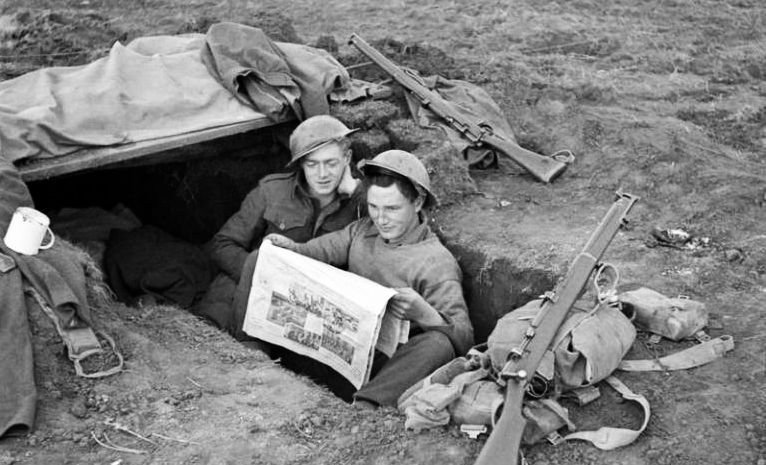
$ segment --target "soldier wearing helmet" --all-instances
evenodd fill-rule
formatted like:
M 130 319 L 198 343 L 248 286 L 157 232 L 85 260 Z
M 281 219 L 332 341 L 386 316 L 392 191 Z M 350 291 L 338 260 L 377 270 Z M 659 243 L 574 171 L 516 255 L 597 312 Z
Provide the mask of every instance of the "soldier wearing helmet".
M 246 196 L 239 211 L 232 216 L 212 239 L 212 259 L 222 272 L 214 280 L 207 294 L 195 308 L 196 313 L 211 320 L 240 339 L 248 339 L 241 329 L 244 313 L 235 309 L 232 299 L 238 282 L 242 281 L 245 295 L 249 289 L 248 277 L 252 275 L 254 258 L 246 265 L 253 251 L 257 249 L 265 235 L 277 232 L 297 242 L 303 242 L 326 233 L 341 229 L 362 215 L 362 188 L 360 180 L 353 178 L 350 171 L 351 150 L 348 135 L 355 132 L 333 117 L 325 114 L 309 118 L 296 127 L 289 139 L 291 159 L 287 166 L 292 172 L 265 176 L 256 188 Z
M 366 199 L 369 217 L 358 220 L 343 229 L 301 244 L 281 235 L 273 234 L 265 237 L 275 244 L 332 265 L 341 267 L 386 286 L 394 288 L 399 292 L 389 301 L 387 312 L 394 316 L 411 322 L 410 340 L 398 348 L 390 359 L 376 353 L 371 380 L 353 395 L 355 403 L 362 405 L 395 405 L 398 397 L 409 387 L 455 357 L 464 354 L 473 345 L 473 333 L 461 287 L 461 272 L 455 259 L 428 226 L 425 209 L 436 204 L 426 169 L 414 155 L 400 150 L 388 150 L 369 160 L 360 162 L 360 168 L 365 174 Z

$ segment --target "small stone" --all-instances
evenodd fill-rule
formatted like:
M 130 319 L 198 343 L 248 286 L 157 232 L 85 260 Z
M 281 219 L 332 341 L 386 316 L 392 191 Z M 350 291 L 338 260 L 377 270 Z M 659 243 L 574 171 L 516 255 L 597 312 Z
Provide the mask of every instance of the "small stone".
M 81 398 L 77 398 L 73 403 L 69 410 L 72 415 L 80 419 L 85 418 L 88 414 L 88 410 L 84 402 Z
M 745 259 L 744 255 L 741 250 L 737 249 L 733 248 L 735 249 L 730 249 L 725 251 L 724 255 L 727 261 L 732 262 L 739 262 Z
M 756 465 L 766 465 L 766 460 L 765 458 L 761 458 L 757 461 Z
M 351 434 L 357 434 L 359 431 L 359 426 L 355 426 L 351 428 Z

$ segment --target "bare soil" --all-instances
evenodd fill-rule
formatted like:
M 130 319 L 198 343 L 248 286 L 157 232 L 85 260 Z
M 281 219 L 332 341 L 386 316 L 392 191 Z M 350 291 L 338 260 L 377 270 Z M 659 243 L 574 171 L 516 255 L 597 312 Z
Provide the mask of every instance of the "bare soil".
M 413 4 L 402 1 L 299 0 L 291 2 L 145 0 L 127 3 L 114 0 L 5 0 L 0 12 L 9 16 L 23 11 L 20 26 L 0 21 L 2 34 L 0 69 L 6 79 L 40 66 L 85 63 L 107 51 L 112 42 L 144 35 L 201 30 L 218 19 L 258 23 L 274 38 L 338 47 L 338 56 L 353 56 L 344 40 L 354 31 L 371 42 L 389 38 L 401 45 L 398 60 L 422 71 L 469 80 L 486 88 L 503 108 L 521 144 L 544 153 L 570 148 L 578 159 L 560 179 L 548 187 L 513 168 L 472 172 L 479 191 L 442 208 L 436 218 L 443 237 L 454 244 L 467 243 L 493 257 L 511 257 L 519 268 L 562 274 L 620 188 L 642 198 L 631 215 L 631 226 L 612 243 L 607 259 L 619 267 L 624 286 L 647 286 L 669 295 L 683 294 L 705 302 L 723 326 L 709 333 L 733 335 L 737 348 L 722 360 L 690 371 L 620 376 L 631 388 L 647 397 L 653 408 L 648 430 L 633 445 L 607 453 L 582 443 L 540 444 L 526 450 L 534 464 L 766 464 L 766 321 L 762 314 L 766 297 L 766 63 L 766 6 L 758 0 L 621 0 L 560 2 L 523 0 L 510 2 L 426 0 Z M 171 307 L 131 308 L 113 305 L 98 310 L 103 326 L 115 336 L 126 357 L 126 373 L 99 382 L 76 378 L 48 321 L 33 315 L 40 400 L 36 431 L 30 436 L 0 441 L 0 464 L 81 463 L 275 463 L 472 463 L 483 443 L 462 437 L 454 426 L 416 434 L 403 429 L 403 418 L 392 410 L 357 411 L 316 385 L 285 370 L 259 352 L 242 346 L 184 311 Z M 636 426 L 637 412 L 606 394 L 595 404 L 573 411 L 579 427 L 597 427 L 605 423 Z M 683 229 L 710 242 L 691 251 L 646 245 L 654 226 Z M 640 334 L 629 358 L 659 356 L 687 345 L 664 342 L 655 348 Z M 135 449 L 141 453 L 114 452 L 98 445 L 93 436 Z M 143 436 L 140 440 L 115 424 Z

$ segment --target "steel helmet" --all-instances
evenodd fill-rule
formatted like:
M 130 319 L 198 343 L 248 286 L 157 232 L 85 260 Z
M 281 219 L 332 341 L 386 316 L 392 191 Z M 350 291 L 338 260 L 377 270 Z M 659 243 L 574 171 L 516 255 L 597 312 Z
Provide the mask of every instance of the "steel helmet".
M 403 176 L 410 180 L 415 186 L 420 188 L 425 191 L 426 195 L 425 207 L 433 206 L 439 204 L 430 187 L 430 179 L 427 170 L 420 160 L 414 155 L 408 152 L 401 150 L 387 150 L 368 160 L 364 159 L 359 162 L 357 166 L 364 174 L 368 174 L 370 167 L 376 167 L 383 168 Z
M 307 119 L 297 126 L 290 136 L 289 145 L 292 157 L 287 166 L 293 165 L 296 161 L 321 147 L 333 142 L 339 141 L 358 129 L 350 129 L 339 120 L 329 115 L 317 115 Z

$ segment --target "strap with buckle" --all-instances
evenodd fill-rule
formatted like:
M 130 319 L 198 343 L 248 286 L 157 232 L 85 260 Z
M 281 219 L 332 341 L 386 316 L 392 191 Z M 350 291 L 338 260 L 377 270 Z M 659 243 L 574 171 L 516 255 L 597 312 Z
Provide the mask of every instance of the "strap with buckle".
M 32 296 L 43 311 L 53 322 L 56 329 L 67 349 L 68 357 L 74 364 L 76 375 L 87 378 L 100 378 L 112 375 L 122 371 L 124 363 L 123 357 L 116 347 L 114 340 L 106 334 L 100 331 L 94 331 L 91 327 L 63 328 L 59 319 L 48 303 L 36 289 L 30 286 L 25 289 L 26 293 Z M 91 357 L 104 355 L 109 356 L 111 353 L 116 357 L 117 363 L 110 368 L 87 373 L 82 366 L 82 362 Z M 105 349 L 99 337 L 107 343 L 109 350 Z

